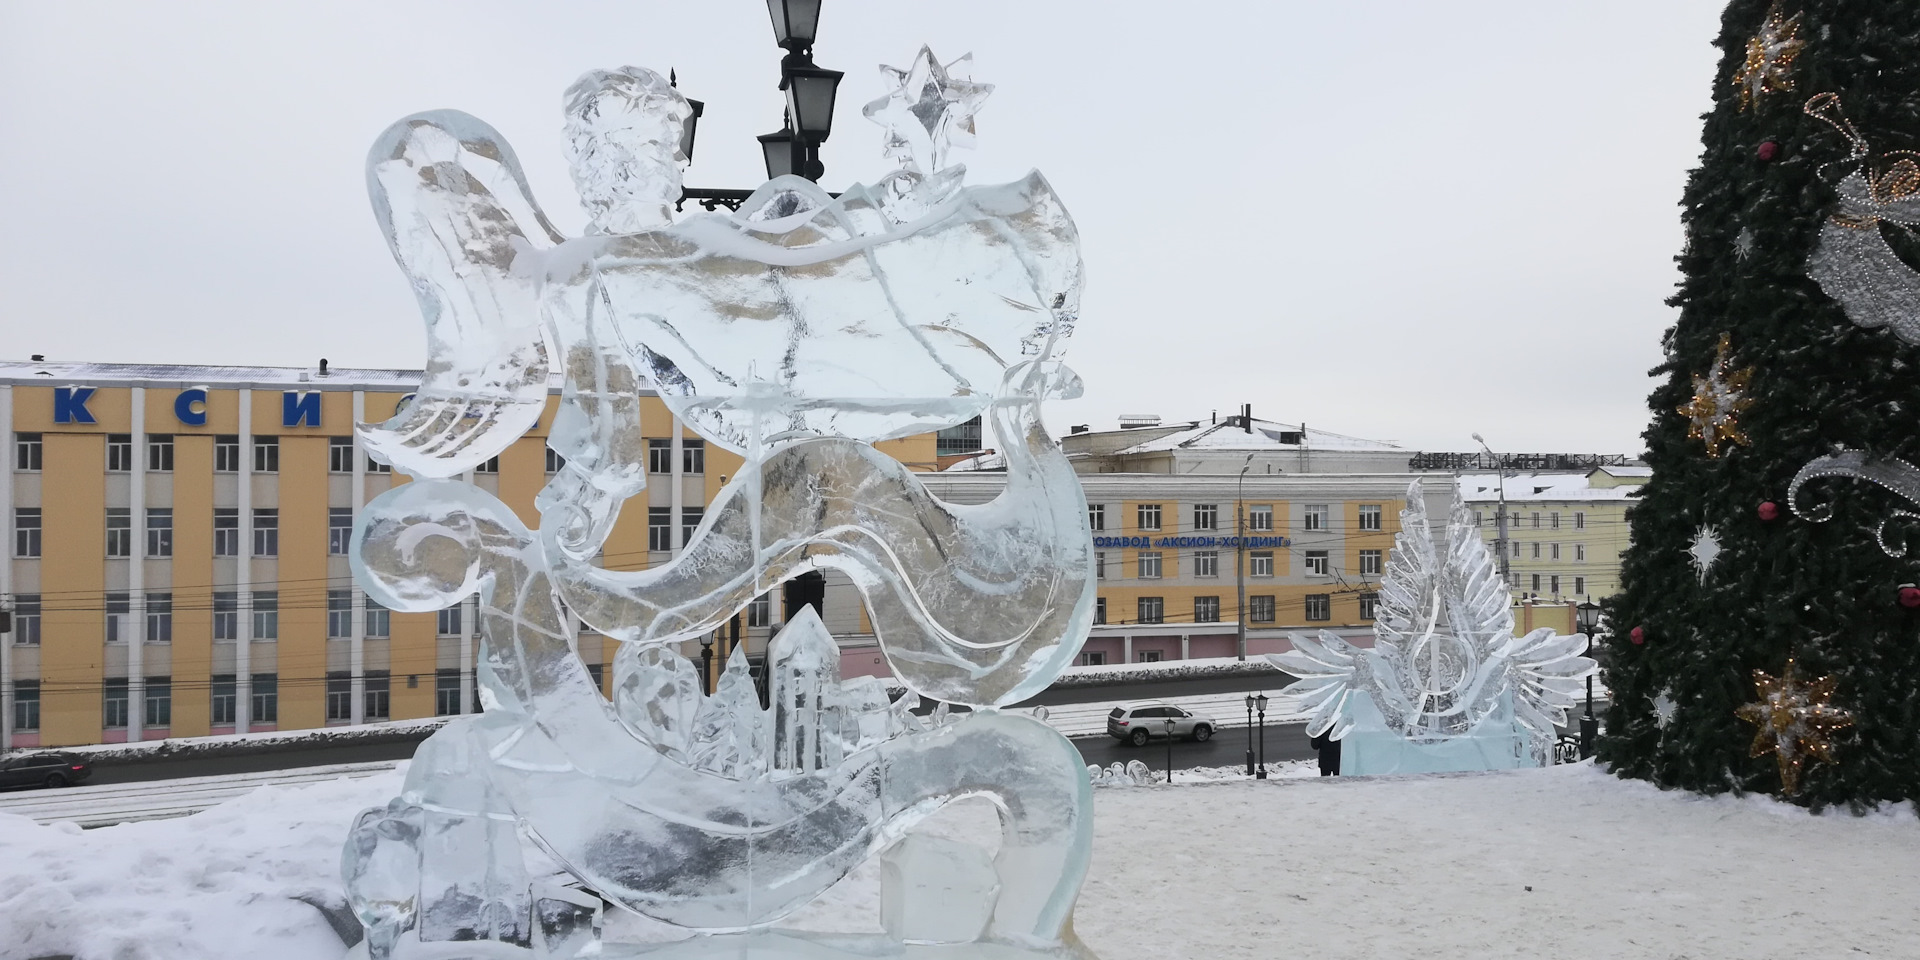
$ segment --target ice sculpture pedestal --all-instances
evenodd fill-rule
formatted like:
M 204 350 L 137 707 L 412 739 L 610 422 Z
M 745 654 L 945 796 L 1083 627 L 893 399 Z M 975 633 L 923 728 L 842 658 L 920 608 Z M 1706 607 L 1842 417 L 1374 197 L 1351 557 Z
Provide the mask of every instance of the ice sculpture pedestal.
M 600 956 L 604 960 L 1096 960 L 1093 953 L 1075 940 L 1043 948 L 992 941 L 935 944 L 903 943 L 884 935 L 837 935 L 768 930 L 737 934 L 702 936 L 666 944 L 625 944 L 603 941 Z
M 1340 771 L 1341 775 L 1370 775 L 1463 772 L 1540 766 L 1534 754 L 1531 731 L 1515 720 L 1510 690 L 1502 695 L 1498 706 L 1467 733 L 1432 742 L 1411 741 L 1402 731 L 1390 729 L 1369 695 L 1360 691 L 1349 704 L 1355 724 L 1341 739 Z

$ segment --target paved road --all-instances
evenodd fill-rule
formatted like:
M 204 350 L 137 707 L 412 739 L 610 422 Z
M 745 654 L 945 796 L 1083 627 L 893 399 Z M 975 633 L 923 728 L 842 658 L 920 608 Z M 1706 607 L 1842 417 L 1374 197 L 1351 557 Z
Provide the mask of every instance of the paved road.
M 1176 770 L 1198 766 L 1209 767 L 1242 766 L 1246 761 L 1247 741 L 1245 728 L 1225 730 L 1208 742 L 1175 741 L 1173 745 L 1173 762 Z M 1142 761 L 1156 772 L 1166 770 L 1168 754 L 1166 740 L 1157 740 L 1142 748 L 1136 748 L 1110 737 L 1078 738 L 1073 741 L 1088 762 L 1105 767 L 1115 762 Z M 1309 747 L 1302 723 L 1278 724 L 1268 723 L 1265 734 L 1265 757 L 1270 762 L 1316 758 L 1316 753 Z

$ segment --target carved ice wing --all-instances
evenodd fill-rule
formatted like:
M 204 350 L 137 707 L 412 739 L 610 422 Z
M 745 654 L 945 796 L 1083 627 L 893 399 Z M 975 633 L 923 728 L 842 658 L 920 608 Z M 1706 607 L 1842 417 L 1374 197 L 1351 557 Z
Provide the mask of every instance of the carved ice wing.
M 1456 485 L 1448 523 L 1448 546 L 1444 578 L 1449 588 L 1445 593 L 1451 627 L 1455 635 L 1471 643 L 1485 656 L 1512 636 L 1513 622 L 1508 584 L 1499 572 L 1497 562 L 1481 537 Z M 1416 491 L 1410 489 L 1409 498 L 1416 496 Z
M 1400 526 L 1382 578 L 1375 630 L 1377 644 L 1389 645 L 1402 652 L 1409 650 L 1412 644 L 1431 627 L 1434 616 L 1433 596 L 1437 586 L 1438 565 L 1419 481 L 1409 486 L 1406 498 L 1407 505 L 1400 514 Z
M 536 422 L 546 399 L 549 361 L 537 298 L 540 270 L 524 256 L 555 246 L 561 239 L 534 201 L 516 157 L 499 133 L 482 121 L 459 111 L 443 110 L 413 115 L 393 124 L 376 141 L 367 160 L 368 187 L 374 211 L 395 258 L 412 285 L 427 327 L 428 361 L 416 398 L 383 424 L 360 424 L 359 431 L 371 454 L 415 476 L 445 478 L 466 471 L 503 450 Z
M 1299 680 L 1283 693 L 1281 699 L 1290 706 L 1289 712 L 1310 714 L 1306 729 L 1310 736 L 1318 736 L 1332 728 L 1336 740 L 1353 724 L 1344 705 L 1360 685 L 1363 651 L 1332 632 L 1322 630 L 1317 640 L 1298 634 L 1288 634 L 1294 649 L 1283 653 L 1267 655 L 1268 661 Z
M 1596 661 L 1582 655 L 1588 644 L 1588 636 L 1580 634 L 1560 636 L 1548 628 L 1542 628 L 1510 641 L 1502 654 L 1509 661 L 1513 684 L 1516 717 L 1537 734 L 1551 738 L 1555 733 L 1555 727 L 1566 724 L 1566 710 L 1575 704 L 1583 688 L 1585 679 L 1597 669 Z

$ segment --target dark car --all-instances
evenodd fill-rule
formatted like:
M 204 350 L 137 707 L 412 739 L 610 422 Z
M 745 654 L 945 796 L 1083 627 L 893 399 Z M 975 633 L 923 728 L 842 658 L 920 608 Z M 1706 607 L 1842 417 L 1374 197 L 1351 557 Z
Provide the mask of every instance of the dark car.
M 0 787 L 38 786 L 61 787 L 81 782 L 92 773 L 91 763 L 80 756 L 62 753 L 34 753 L 0 757 Z

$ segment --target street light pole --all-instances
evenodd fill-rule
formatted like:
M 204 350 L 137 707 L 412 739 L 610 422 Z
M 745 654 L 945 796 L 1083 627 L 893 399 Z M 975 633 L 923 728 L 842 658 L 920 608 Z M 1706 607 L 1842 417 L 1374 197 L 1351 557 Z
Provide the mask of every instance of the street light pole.
M 1255 775 L 1254 729 L 1254 698 L 1251 694 L 1245 697 L 1247 715 L 1247 724 L 1246 728 L 1247 738 L 1246 760 L 1247 766 L 1247 774 L 1250 778 Z
M 1580 755 L 1583 760 L 1593 756 L 1598 730 L 1598 722 L 1593 710 L 1593 674 L 1589 673 L 1585 683 L 1585 713 L 1580 722 Z M 1590 601 L 1584 601 L 1576 607 L 1580 630 L 1588 637 L 1585 654 L 1590 657 L 1594 650 L 1594 636 L 1597 631 L 1600 607 Z
M 1173 747 L 1175 720 L 1168 717 L 1164 722 L 1167 736 L 1167 781 L 1170 785 L 1173 781 Z
M 1236 496 L 1236 528 L 1237 630 L 1237 659 L 1244 662 L 1247 658 L 1247 639 L 1245 561 L 1244 481 L 1255 453 L 1249 453 L 1239 474 Z
M 1264 717 L 1268 699 L 1265 694 L 1261 693 L 1254 698 L 1259 716 L 1259 763 L 1255 775 L 1256 779 L 1267 779 L 1267 774 L 1264 758 Z

